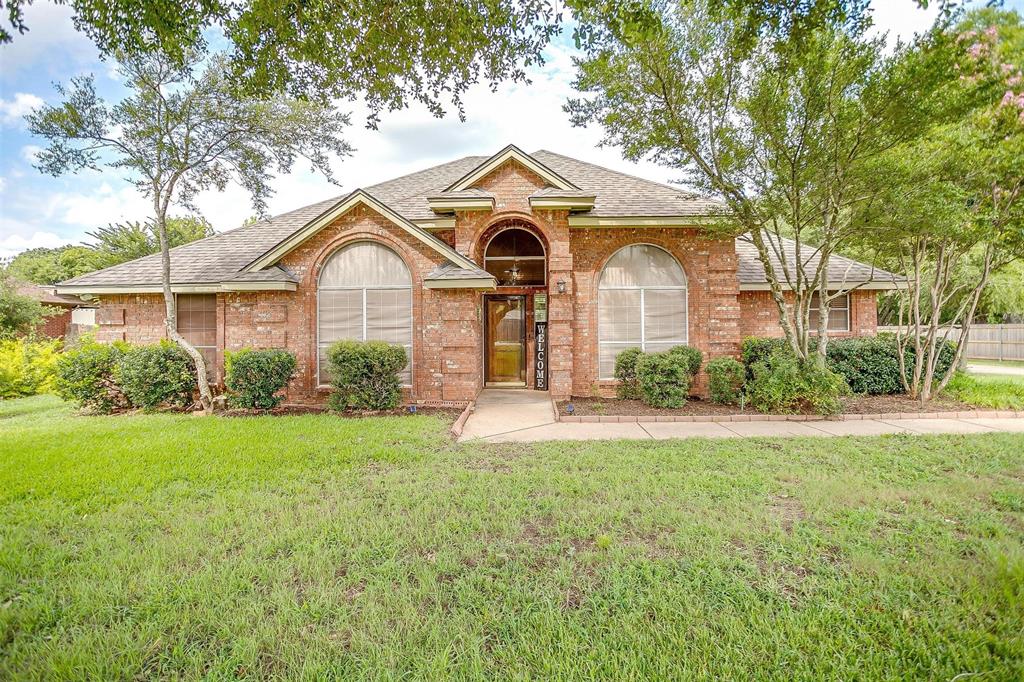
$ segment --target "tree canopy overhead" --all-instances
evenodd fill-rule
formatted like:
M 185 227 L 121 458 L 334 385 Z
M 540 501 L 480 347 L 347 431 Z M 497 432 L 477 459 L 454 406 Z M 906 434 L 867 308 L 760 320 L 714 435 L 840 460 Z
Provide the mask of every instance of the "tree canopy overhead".
M 372 124 L 379 113 L 420 102 L 439 116 L 448 102 L 461 109 L 461 98 L 470 85 L 483 81 L 493 86 L 506 79 L 525 80 L 525 67 L 541 61 L 541 52 L 560 27 L 562 6 L 554 0 L 320 0 L 281 2 L 273 0 L 61 0 L 72 8 L 76 27 L 90 37 L 105 56 L 161 53 L 182 64 L 191 50 L 205 48 L 209 29 L 221 32 L 231 44 L 226 65 L 235 84 L 247 95 L 261 97 L 280 90 L 307 99 L 362 98 L 370 106 Z M 23 38 L 13 34 L 28 30 L 22 10 L 31 0 L 0 0 L 0 7 L 6 5 L 10 30 L 0 31 L 0 42 Z

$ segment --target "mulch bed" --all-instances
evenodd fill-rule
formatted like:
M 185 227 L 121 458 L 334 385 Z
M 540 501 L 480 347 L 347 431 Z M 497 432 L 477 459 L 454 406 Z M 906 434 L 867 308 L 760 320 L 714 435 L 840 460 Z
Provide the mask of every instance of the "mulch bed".
M 229 409 L 215 414 L 228 417 L 273 416 L 291 416 L 311 414 L 329 414 L 342 418 L 354 418 L 388 416 L 407 416 L 418 415 L 437 416 L 454 421 L 462 413 L 463 408 L 423 406 L 417 406 L 416 412 L 410 412 L 408 407 L 379 411 L 358 411 L 332 412 L 323 407 L 294 405 L 283 405 L 268 411 L 249 409 Z
M 574 405 L 574 416 L 719 416 L 753 414 L 761 414 L 752 408 L 742 409 L 736 406 L 720 405 L 692 397 L 684 407 L 676 409 L 651 407 L 638 400 L 626 400 L 580 397 L 557 403 L 559 414 L 566 415 L 566 405 L 570 402 Z M 944 397 L 936 398 L 925 404 L 902 395 L 863 395 L 844 398 L 842 413 L 853 414 L 925 413 L 976 410 L 974 406 Z

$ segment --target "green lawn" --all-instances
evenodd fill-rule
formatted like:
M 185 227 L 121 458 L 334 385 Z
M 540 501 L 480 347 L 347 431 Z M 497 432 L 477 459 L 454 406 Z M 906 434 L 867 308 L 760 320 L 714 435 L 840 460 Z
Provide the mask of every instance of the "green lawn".
M 983 408 L 1024 410 L 1024 376 L 958 373 L 947 386 L 947 393 L 958 400 Z
M 998 361 L 1000 360 L 976 359 L 967 359 L 968 364 L 975 364 L 1000 367 L 1024 368 L 1024 361 L 1008 360 Z
M 568 443 L 527 446 L 455 446 L 441 420 L 425 416 L 348 420 L 327 416 L 272 418 L 200 418 L 172 415 L 81 417 L 50 397 L 0 404 L 0 679 L 302 678 L 859 679 L 1023 679 L 1024 667 L 1024 436 L 1008 434 L 847 439 Z

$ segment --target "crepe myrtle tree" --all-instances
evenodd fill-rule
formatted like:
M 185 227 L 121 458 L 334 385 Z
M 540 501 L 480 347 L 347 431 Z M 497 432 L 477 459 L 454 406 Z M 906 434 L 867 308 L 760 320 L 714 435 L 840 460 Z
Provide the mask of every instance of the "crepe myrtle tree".
M 203 356 L 177 331 L 175 298 L 171 286 L 171 264 L 167 225 L 172 205 L 195 211 L 194 198 L 204 190 L 222 191 L 233 181 L 247 190 L 256 211 L 264 215 L 274 172 L 287 173 L 301 156 L 332 182 L 331 155 L 347 156 L 352 149 L 340 136 L 349 122 L 349 116 L 325 105 L 278 95 L 262 99 L 239 98 L 229 82 L 226 57 L 216 54 L 206 58 L 194 51 L 182 63 L 158 54 L 137 58 L 124 56 L 118 63 L 130 96 L 112 105 L 97 94 L 92 75 L 73 79 L 69 86 L 57 86 L 63 102 L 42 107 L 28 116 L 29 130 L 49 143 L 35 158 L 38 170 L 55 176 L 104 167 L 124 174 L 152 204 L 151 220 L 157 234 L 162 261 L 162 285 L 166 311 L 165 324 L 167 336 L 182 347 L 194 361 L 202 406 L 209 411 L 212 400 Z
M 989 103 L 958 122 L 932 130 L 927 137 L 882 156 L 873 171 L 888 187 L 867 210 L 865 238 L 888 255 L 888 266 L 905 274 L 908 283 L 897 297 L 897 336 L 905 390 L 925 402 L 943 390 L 959 366 L 980 304 L 994 277 L 1024 259 L 1024 72 L 1024 25 L 1017 13 L 985 10 L 969 17 L 959 28 L 959 39 L 967 44 L 972 60 L 961 76 L 973 82 L 989 78 L 1000 85 Z M 938 378 L 934 374 L 941 348 L 951 338 L 958 343 L 953 365 Z M 903 366 L 912 350 L 913 367 Z
M 608 3 L 581 11 L 588 32 L 575 86 L 584 94 L 566 106 L 576 126 L 598 123 L 604 128 L 604 144 L 618 146 L 629 160 L 648 158 L 682 173 L 689 184 L 723 200 L 725 210 L 707 229 L 737 236 L 753 244 L 764 270 L 787 343 L 801 362 L 824 362 L 827 349 L 829 301 L 857 287 L 829 279 L 830 259 L 860 230 L 855 209 L 881 189 L 867 170 L 870 160 L 923 134 L 934 124 L 962 109 L 972 88 L 958 81 L 955 68 L 962 49 L 947 30 L 954 15 L 945 10 L 933 30 L 888 51 L 884 36 L 873 35 L 866 3 L 829 0 L 789 3 L 694 0 L 679 2 L 639 0 L 627 4 Z M 794 240 L 795 262 L 782 257 L 783 238 Z M 817 319 L 811 319 L 812 300 L 821 299 Z M 758 19 L 767 10 L 768 22 Z

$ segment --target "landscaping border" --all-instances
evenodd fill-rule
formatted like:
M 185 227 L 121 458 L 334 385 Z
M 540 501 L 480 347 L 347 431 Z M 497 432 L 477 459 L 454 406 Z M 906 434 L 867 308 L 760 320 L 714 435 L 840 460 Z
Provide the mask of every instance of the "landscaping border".
M 556 421 L 570 423 L 640 423 L 663 422 L 718 422 L 845 421 L 873 420 L 934 419 L 1019 418 L 1024 418 L 1024 411 L 1006 410 L 982 410 L 912 413 L 841 414 L 827 417 L 820 415 L 771 415 L 761 414 L 741 415 L 693 416 L 631 415 L 577 416 L 560 414 L 556 409 L 555 413 Z
M 450 428 L 450 432 L 453 438 L 458 439 L 461 435 L 466 422 L 473 411 L 475 407 L 475 401 L 469 401 L 463 411 Z

